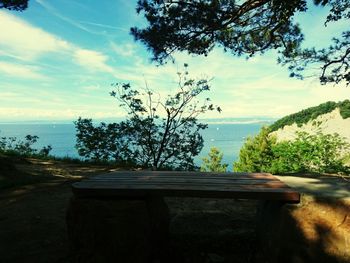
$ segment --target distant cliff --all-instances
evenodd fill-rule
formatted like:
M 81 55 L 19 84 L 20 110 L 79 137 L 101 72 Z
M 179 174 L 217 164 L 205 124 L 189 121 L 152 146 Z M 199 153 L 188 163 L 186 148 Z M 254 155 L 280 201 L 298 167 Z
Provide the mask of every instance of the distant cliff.
M 308 108 L 301 111 L 284 117 L 278 120 L 270 126 L 271 131 L 276 131 L 281 128 L 285 126 L 295 124 L 299 127 L 317 118 L 318 116 L 329 113 L 333 111 L 338 107 L 340 114 L 343 119 L 346 119 L 350 117 L 350 100 L 345 100 L 337 103 L 331 101 L 321 104 L 317 106 Z
M 345 138 L 347 142 L 350 142 L 350 100 L 346 100 L 341 102 L 329 102 L 321 104 L 318 106 L 306 109 L 294 114 L 289 115 L 277 121 L 270 126 L 271 134 L 277 135 L 277 141 L 290 140 L 296 138 L 296 132 L 303 131 L 313 134 L 319 131 L 325 134 L 329 134 L 338 133 L 340 136 Z

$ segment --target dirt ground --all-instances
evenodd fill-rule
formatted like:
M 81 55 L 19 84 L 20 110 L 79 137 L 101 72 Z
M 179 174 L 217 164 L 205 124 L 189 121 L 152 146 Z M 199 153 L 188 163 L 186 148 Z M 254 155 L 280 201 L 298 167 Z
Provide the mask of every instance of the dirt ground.
M 44 177 L 34 184 L 13 187 L 0 190 L 0 262 L 70 262 L 69 250 L 66 229 L 65 215 L 69 199 L 72 195 L 70 187 L 71 183 L 83 177 L 118 169 L 114 167 L 108 167 L 61 163 L 63 162 L 45 161 L 31 159 L 16 164 L 17 171 L 23 172 L 29 176 Z M 255 201 L 203 199 L 193 198 L 167 198 L 166 201 L 170 209 L 171 217 L 171 224 L 170 228 L 171 236 L 171 251 L 169 257 L 178 262 L 258 262 L 254 257 L 256 244 L 255 227 L 255 216 L 257 204 Z

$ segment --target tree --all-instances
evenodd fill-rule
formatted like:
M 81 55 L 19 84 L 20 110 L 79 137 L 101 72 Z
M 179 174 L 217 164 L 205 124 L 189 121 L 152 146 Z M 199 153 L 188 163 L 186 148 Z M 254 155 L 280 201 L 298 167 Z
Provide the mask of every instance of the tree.
M 278 61 L 283 65 L 288 64 L 291 72 L 291 77 L 302 77 L 303 70 L 310 64 L 317 64 L 320 68 L 320 79 L 321 83 L 331 82 L 336 83 L 343 81 L 350 83 L 349 65 L 350 61 L 350 31 L 343 32 L 341 37 L 333 40 L 333 45 L 323 49 L 302 49 L 301 44 L 304 38 L 299 26 L 292 19 L 297 12 L 307 12 L 306 0 L 247 0 L 243 1 L 227 0 L 138 0 L 137 10 L 138 14 L 142 12 L 148 22 L 148 27 L 142 29 L 135 27 L 131 28 L 131 33 L 136 40 L 143 42 L 153 54 L 153 60 L 162 63 L 166 62 L 175 51 L 188 51 L 189 54 L 206 55 L 217 45 L 237 56 L 245 55 L 249 57 L 275 48 L 280 55 Z M 350 0 L 314 0 L 314 4 L 331 9 L 324 25 L 343 19 L 350 19 Z
M 25 10 L 28 6 L 28 0 L 0 0 L 0 9 L 3 8 L 11 10 L 20 11 L 21 11 Z
M 240 150 L 239 157 L 238 161 L 234 162 L 233 167 L 234 171 L 239 172 L 269 172 L 271 162 L 274 157 L 272 148 L 276 143 L 276 137 L 269 135 L 270 131 L 268 127 L 262 127 L 259 133 L 255 136 L 247 138 L 244 144 Z
M 187 66 L 185 64 L 185 71 L 178 74 L 178 89 L 175 94 L 162 101 L 159 96 L 147 87 L 142 91 L 134 89 L 127 83 L 121 83 L 113 84 L 114 89 L 111 94 L 127 112 L 128 116 L 126 120 L 116 124 L 107 125 L 102 122 L 98 128 L 93 126 L 91 120 L 80 119 L 76 122 L 77 134 L 77 147 L 80 154 L 85 157 L 92 157 L 96 160 L 113 158 L 117 160 L 130 160 L 138 165 L 150 167 L 156 169 L 169 167 L 189 170 L 194 169 L 193 157 L 199 154 L 203 146 L 203 139 L 199 131 L 207 128 L 207 124 L 199 123 L 197 119 L 199 115 L 208 111 L 217 110 L 222 110 L 210 103 L 210 99 L 206 97 L 202 103 L 199 98 L 202 93 L 210 90 L 209 82 L 205 79 L 196 80 L 188 77 Z
M 204 172 L 226 172 L 228 165 L 229 164 L 222 164 L 223 154 L 218 148 L 214 147 L 212 147 L 209 152 L 208 157 L 202 158 L 203 162 L 200 170 Z

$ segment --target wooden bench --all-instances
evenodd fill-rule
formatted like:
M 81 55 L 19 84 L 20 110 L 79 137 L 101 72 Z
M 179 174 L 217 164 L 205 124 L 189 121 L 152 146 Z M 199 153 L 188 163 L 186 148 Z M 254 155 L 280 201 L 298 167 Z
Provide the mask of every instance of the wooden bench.
M 215 173 L 193 172 L 153 171 L 124 171 L 122 172 L 114 172 L 93 177 L 83 181 L 72 184 L 73 194 L 78 197 L 130 197 L 163 196 L 194 197 L 221 198 L 256 199 L 259 200 L 276 200 L 287 203 L 298 203 L 300 199 L 300 194 L 270 174 L 264 173 Z
M 168 207 L 162 198 L 167 196 L 186 197 L 252 199 L 273 202 L 282 205 L 286 203 L 298 203 L 300 199 L 300 194 L 270 174 L 264 173 L 215 173 L 164 171 L 121 171 L 95 176 L 73 184 L 72 189 L 74 194 L 67 215 L 68 228 L 70 239 L 78 261 L 83 262 L 87 259 L 91 262 L 108 262 L 110 258 L 117 259 L 121 262 L 148 262 L 150 257 L 154 257 L 155 251 L 166 251 L 165 245 L 168 233 L 169 221 Z

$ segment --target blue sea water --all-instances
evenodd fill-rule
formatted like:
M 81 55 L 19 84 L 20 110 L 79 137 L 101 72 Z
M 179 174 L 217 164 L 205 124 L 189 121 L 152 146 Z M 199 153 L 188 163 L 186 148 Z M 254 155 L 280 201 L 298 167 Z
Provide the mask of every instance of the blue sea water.
M 47 145 L 51 145 L 53 149 L 52 149 L 51 154 L 56 156 L 63 157 L 67 156 L 72 157 L 79 157 L 79 156 L 75 147 L 75 129 L 74 124 L 0 124 L 0 137 L 6 137 L 13 136 L 23 140 L 27 134 L 39 136 L 39 139 L 34 148 L 41 148 Z M 250 123 L 248 124 L 209 124 L 208 128 L 202 132 L 204 140 L 204 146 L 201 153 L 195 159 L 196 164 L 199 165 L 202 163 L 202 158 L 206 156 L 209 152 L 211 147 L 217 147 L 224 153 L 223 163 L 229 164 L 229 170 L 231 170 L 233 161 L 237 160 L 241 146 L 242 146 L 246 137 L 257 134 L 263 123 Z

